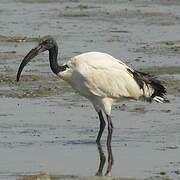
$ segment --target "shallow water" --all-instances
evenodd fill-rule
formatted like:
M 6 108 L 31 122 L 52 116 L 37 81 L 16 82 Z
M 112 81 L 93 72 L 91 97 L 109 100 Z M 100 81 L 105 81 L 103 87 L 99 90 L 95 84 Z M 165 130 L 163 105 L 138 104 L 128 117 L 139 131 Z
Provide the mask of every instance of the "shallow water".
M 112 176 L 129 177 L 142 179 L 156 176 L 176 179 L 180 179 L 180 160 L 179 155 L 180 137 L 180 125 L 179 121 L 180 113 L 180 63 L 179 59 L 180 49 L 179 26 L 180 10 L 180 2 L 175 0 L 161 1 L 127 1 L 119 0 L 105 1 L 71 0 L 67 1 L 59 0 L 9 0 L 0 2 L 0 97 L 0 179 L 12 180 L 24 175 L 33 174 L 44 172 L 51 174 L 66 174 L 82 176 L 94 176 L 99 168 L 99 153 L 95 141 L 99 124 L 95 111 L 88 101 L 77 94 L 64 82 L 53 75 L 49 67 L 48 54 L 44 53 L 35 58 L 23 71 L 20 83 L 15 82 L 17 69 L 22 59 L 29 50 L 36 45 L 38 37 L 49 34 L 56 36 L 59 46 L 59 58 L 62 63 L 77 54 L 89 51 L 98 51 L 107 52 L 117 58 L 121 59 L 131 67 L 152 73 L 164 80 L 168 90 L 167 96 L 171 102 L 167 104 L 163 104 L 139 102 L 124 102 L 114 105 L 112 115 L 115 127 L 112 142 L 112 151 L 114 159 L 114 164 L 111 172 Z M 102 136 L 102 148 L 106 157 L 106 163 L 102 174 L 106 172 L 108 157 L 106 142 L 107 131 Z

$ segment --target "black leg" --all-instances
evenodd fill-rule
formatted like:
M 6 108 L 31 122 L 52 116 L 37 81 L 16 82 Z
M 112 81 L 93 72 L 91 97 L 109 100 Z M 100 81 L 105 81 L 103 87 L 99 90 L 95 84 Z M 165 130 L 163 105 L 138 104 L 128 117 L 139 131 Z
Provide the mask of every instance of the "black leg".
M 101 111 L 98 113 L 100 122 L 100 127 L 96 141 L 97 144 L 100 144 L 100 140 L 103 132 L 106 124 L 103 117 L 102 111 Z
M 106 157 L 103 151 L 101 144 L 99 144 L 101 143 L 97 144 L 100 160 L 99 167 L 97 173 L 94 175 L 99 176 L 103 176 L 103 169 L 105 165 L 106 159 Z M 114 162 L 112 151 L 111 146 L 107 146 L 108 158 L 108 164 L 107 169 L 105 175 L 106 176 L 111 176 L 111 172 Z
M 107 170 L 105 174 L 105 176 L 111 176 L 111 173 L 110 175 L 112 168 L 112 167 L 114 163 L 113 155 L 112 152 L 111 145 L 109 146 L 107 146 L 108 156 L 108 165 Z
M 103 174 L 102 175 L 103 171 L 102 173 L 105 164 L 106 158 L 103 151 L 101 144 L 99 144 L 101 143 L 97 144 L 99 154 L 100 160 L 98 171 L 97 170 L 96 176 L 102 176 Z
M 111 146 L 111 142 L 113 130 L 113 124 L 110 116 L 108 115 L 107 114 L 108 128 L 108 133 L 107 142 L 107 146 Z

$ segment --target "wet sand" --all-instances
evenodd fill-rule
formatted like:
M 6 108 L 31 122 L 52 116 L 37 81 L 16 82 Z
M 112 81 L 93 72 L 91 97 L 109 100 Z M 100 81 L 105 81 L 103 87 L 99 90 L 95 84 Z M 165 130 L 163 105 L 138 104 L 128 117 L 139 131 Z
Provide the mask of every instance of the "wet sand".
M 99 51 L 106 52 L 123 61 L 135 69 L 154 74 L 164 81 L 168 91 L 167 96 L 171 103 L 163 104 L 139 102 L 123 102 L 113 106 L 112 117 L 115 127 L 112 142 L 112 152 L 114 161 L 111 172 L 112 178 L 155 179 L 180 179 L 180 160 L 179 156 L 180 136 L 180 63 L 179 59 L 180 53 L 179 23 L 180 13 L 179 9 L 180 5 L 178 0 L 138 1 L 126 1 L 116 0 L 112 1 L 64 0 L 5 0 L 0 2 L 0 104 L 0 180 L 14 180 L 23 176 L 37 174 L 45 172 L 52 176 L 58 175 L 57 179 L 92 179 L 98 170 L 100 162 L 99 151 L 95 141 L 99 126 L 97 116 L 91 104 L 85 99 L 77 94 L 64 82 L 52 74 L 49 65 L 47 52 L 35 58 L 24 70 L 20 83 L 15 81 L 17 70 L 22 59 L 29 50 L 37 44 L 39 37 L 49 34 L 56 36 L 59 47 L 59 62 L 63 63 L 73 56 L 88 51 Z M 102 138 L 102 150 L 106 159 L 102 175 L 104 175 L 108 166 L 108 150 L 106 146 L 107 129 Z

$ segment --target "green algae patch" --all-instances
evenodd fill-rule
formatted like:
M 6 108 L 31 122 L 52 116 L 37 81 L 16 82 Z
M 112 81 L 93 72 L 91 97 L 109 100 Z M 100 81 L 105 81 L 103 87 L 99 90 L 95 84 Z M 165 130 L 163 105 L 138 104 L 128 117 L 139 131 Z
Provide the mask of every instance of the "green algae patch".
M 74 2 L 75 3 L 80 1 L 78 0 L 17 0 L 17 1 L 25 3 L 57 3 L 57 2 L 62 3 L 65 2 L 63 3 L 70 2 Z
M 1 86 L 5 85 L 3 86 L 8 85 L 18 85 L 21 83 L 16 81 L 16 77 L 17 76 L 13 75 L 0 74 L 0 84 Z M 47 79 L 43 76 L 37 75 L 22 75 L 21 80 L 21 82 L 34 81 L 42 80 L 43 79 Z
M 160 43 L 159 43 L 155 45 L 148 45 L 148 44 L 146 45 L 135 49 L 134 52 L 139 53 L 152 54 L 157 55 L 161 55 L 165 56 L 170 55 L 180 54 L 180 45 L 174 45 L 173 41 L 166 41 L 164 44 Z M 160 45 L 161 44 L 163 45 Z
M 61 180 L 65 179 L 66 180 L 75 180 L 73 179 L 78 180 L 140 180 L 140 179 L 132 178 L 128 178 L 112 176 L 82 176 L 66 175 L 58 175 L 56 176 L 50 176 L 52 180 L 54 179 Z M 142 180 L 169 180 L 169 178 L 167 177 L 161 177 L 155 176 L 157 177 L 152 177 L 144 179 L 141 179 Z
M 72 175 L 50 175 L 51 179 L 53 180 L 66 179 L 78 179 L 78 176 Z
M 169 75 L 172 74 L 180 74 L 180 67 L 178 66 L 166 66 L 168 67 L 164 66 L 165 67 L 161 66 L 163 67 L 155 66 L 151 66 L 153 67 L 143 68 L 139 69 L 140 71 L 156 75 L 169 74 Z
M 64 13 L 60 14 L 60 16 L 69 17 L 86 17 L 91 16 L 86 12 L 78 12 L 74 13 Z
M 3 97 L 11 97 L 16 98 L 14 97 L 21 98 L 33 98 L 46 97 L 48 96 L 60 94 L 68 92 L 72 92 L 72 88 L 71 88 L 64 83 L 66 82 L 64 82 L 57 77 L 53 76 L 45 77 L 47 76 L 37 75 L 23 75 L 19 82 L 16 81 L 16 75 L 14 75 L 0 74 L 0 96 Z
M 165 80 L 167 91 L 169 94 L 175 94 L 180 93 L 180 80 L 174 79 L 170 79 L 166 78 Z
M 80 9 L 81 10 L 86 9 L 97 8 L 101 8 L 98 6 L 91 6 L 80 4 L 74 7 L 69 6 L 65 6 L 64 10 L 73 9 Z
M 15 180 L 51 180 L 50 176 L 48 174 L 44 173 L 36 175 L 30 175 L 24 176 L 23 178 L 19 178 Z
M 0 96 L 2 97 L 25 98 L 36 98 L 52 96 L 54 95 L 61 94 L 61 96 L 67 95 L 67 93 L 71 93 L 74 92 L 72 88 L 66 83 L 62 81 L 62 80 L 55 76 L 33 75 L 22 75 L 22 76 L 19 82 L 16 81 L 16 74 L 13 74 L 10 73 L 6 74 L 0 74 Z M 152 67 L 144 69 L 140 69 L 140 71 L 145 72 L 156 75 L 170 75 L 167 77 L 162 77 L 160 78 L 167 89 L 167 93 L 170 94 L 176 94 L 180 92 L 180 79 L 171 77 L 171 75 L 176 74 L 180 74 L 180 67 L 177 67 L 173 66 L 171 67 Z M 134 109 L 136 110 L 128 109 L 128 111 L 132 111 L 145 112 L 148 110 L 141 108 L 139 109 Z M 120 108 L 122 107 L 115 107 L 115 109 L 120 109 L 123 110 L 124 108 L 127 110 L 123 105 L 122 109 Z
M 39 41 L 40 40 L 40 36 L 36 37 L 16 37 L 6 36 L 0 35 L 0 42 L 8 42 L 17 43 L 28 42 Z
M 18 180 L 138 180 L 135 178 L 127 178 L 112 176 L 83 176 L 67 175 L 49 175 L 45 173 L 41 174 L 35 175 L 28 175 L 21 178 L 15 179 Z M 148 179 L 143 179 L 146 180 L 166 180 L 163 178 L 146 178 Z

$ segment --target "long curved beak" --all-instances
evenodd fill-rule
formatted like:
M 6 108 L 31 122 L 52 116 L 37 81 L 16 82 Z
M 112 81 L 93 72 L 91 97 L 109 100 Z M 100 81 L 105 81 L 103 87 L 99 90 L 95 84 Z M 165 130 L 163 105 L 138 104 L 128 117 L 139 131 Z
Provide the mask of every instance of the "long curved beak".
M 18 71 L 17 75 L 16 80 L 19 81 L 21 73 L 23 69 L 29 61 L 39 54 L 40 53 L 44 51 L 42 46 L 40 45 L 38 45 L 38 46 L 34 48 L 25 56 L 20 65 Z

